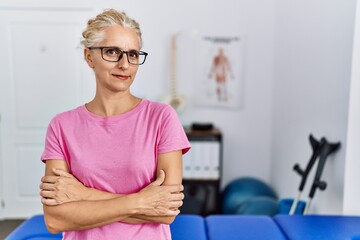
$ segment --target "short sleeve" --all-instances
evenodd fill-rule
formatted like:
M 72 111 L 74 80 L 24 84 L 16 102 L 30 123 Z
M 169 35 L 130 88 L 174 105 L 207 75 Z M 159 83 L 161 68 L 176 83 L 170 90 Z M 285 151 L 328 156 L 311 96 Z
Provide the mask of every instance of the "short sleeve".
M 43 152 L 41 156 L 41 159 L 43 162 L 47 160 L 54 159 L 60 159 L 65 160 L 65 156 L 62 150 L 58 135 L 59 131 L 59 128 L 55 117 L 50 123 L 47 129 L 47 131 L 45 141 L 45 147 Z
M 182 150 L 183 155 L 184 154 L 189 151 L 191 147 L 182 125 L 179 120 L 176 111 L 170 106 L 168 104 L 164 110 L 162 121 L 160 125 L 160 132 L 158 148 L 158 152 L 159 154 L 178 150 Z

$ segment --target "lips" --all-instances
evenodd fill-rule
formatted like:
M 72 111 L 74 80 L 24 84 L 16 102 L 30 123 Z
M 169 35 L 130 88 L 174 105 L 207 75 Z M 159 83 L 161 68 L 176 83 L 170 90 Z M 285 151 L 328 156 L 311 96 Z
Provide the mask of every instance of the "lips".
M 112 74 L 113 76 L 120 80 L 126 80 L 130 77 L 128 75 L 124 75 Z

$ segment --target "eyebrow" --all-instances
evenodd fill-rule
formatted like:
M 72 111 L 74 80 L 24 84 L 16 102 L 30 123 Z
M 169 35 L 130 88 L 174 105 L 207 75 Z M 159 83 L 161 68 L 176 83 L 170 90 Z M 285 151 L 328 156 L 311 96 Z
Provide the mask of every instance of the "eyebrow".
M 99 46 L 99 47 L 114 48 L 118 49 L 122 51 L 128 52 L 129 51 L 135 51 L 139 52 L 141 50 L 131 49 L 127 50 L 123 50 L 122 48 L 114 46 Z

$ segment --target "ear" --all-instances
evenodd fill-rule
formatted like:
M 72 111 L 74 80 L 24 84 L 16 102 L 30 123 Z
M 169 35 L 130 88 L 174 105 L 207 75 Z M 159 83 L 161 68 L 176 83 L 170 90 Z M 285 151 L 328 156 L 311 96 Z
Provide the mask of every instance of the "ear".
M 92 57 L 91 50 L 87 48 L 84 48 L 84 57 L 87 63 L 90 68 L 94 68 L 94 65 Z

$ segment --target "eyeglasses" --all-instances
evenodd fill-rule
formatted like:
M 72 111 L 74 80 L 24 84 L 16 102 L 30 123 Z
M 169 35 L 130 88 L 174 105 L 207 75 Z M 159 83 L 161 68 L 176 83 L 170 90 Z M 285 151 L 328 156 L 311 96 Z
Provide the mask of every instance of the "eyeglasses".
M 100 49 L 101 51 L 101 55 L 103 60 L 110 62 L 119 62 L 122 58 L 124 53 L 127 57 L 128 63 L 135 65 L 142 65 L 145 61 L 148 54 L 148 53 L 142 51 L 132 50 L 128 51 L 124 51 L 116 47 L 106 47 L 101 46 L 97 47 L 89 47 L 90 50 L 95 49 Z

